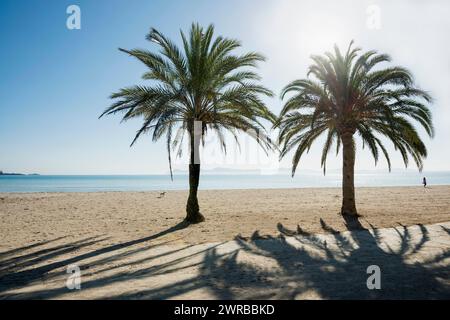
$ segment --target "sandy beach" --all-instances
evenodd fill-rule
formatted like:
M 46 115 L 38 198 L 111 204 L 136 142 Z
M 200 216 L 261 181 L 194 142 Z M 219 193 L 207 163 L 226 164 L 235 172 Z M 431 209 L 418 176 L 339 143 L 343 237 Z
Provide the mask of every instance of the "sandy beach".
M 1 251 L 9 250 L 42 241 L 50 240 L 61 237 L 73 238 L 86 236 L 97 237 L 108 237 L 110 243 L 118 243 L 163 232 L 175 226 L 184 219 L 187 191 L 168 191 L 161 199 L 158 192 L 57 193 L 0 194 L 0 204 L 1 220 L 0 231 L 2 235 Z M 160 241 L 173 241 L 181 243 L 194 244 L 216 241 L 229 241 L 239 234 L 247 238 L 257 231 L 262 235 L 276 235 L 280 232 L 276 226 L 280 223 L 287 228 L 297 230 L 297 225 L 306 232 L 315 233 L 324 231 L 320 223 L 320 218 L 337 231 L 347 230 L 343 220 L 339 213 L 341 201 L 341 190 L 332 188 L 312 189 L 215 190 L 199 191 L 200 210 L 206 218 L 205 222 L 188 228 L 167 233 L 157 239 Z M 379 228 L 402 225 L 427 224 L 450 221 L 450 186 L 434 186 L 426 189 L 418 187 L 357 188 L 357 204 L 363 226 Z
M 178 298 L 178 294 L 167 296 L 163 294 L 138 294 L 142 288 L 161 288 L 197 275 L 205 267 L 199 259 L 208 257 L 208 249 L 223 246 L 224 256 L 237 250 L 238 243 L 264 242 L 263 247 L 279 240 L 280 236 L 293 237 L 310 245 L 315 233 L 339 242 L 335 235 L 360 232 L 348 227 L 338 213 L 340 205 L 340 189 L 317 189 L 216 190 L 199 191 L 200 208 L 207 220 L 203 223 L 187 227 L 180 223 L 184 217 L 187 191 L 170 191 L 161 198 L 158 192 L 41 193 L 19 194 L 0 194 L 0 233 L 2 237 L 0 252 L 0 298 Z M 426 189 L 418 187 L 357 188 L 357 205 L 361 215 L 359 229 L 375 230 L 383 228 L 395 236 L 404 235 L 396 239 L 390 238 L 392 248 L 404 241 L 417 241 L 397 254 L 404 255 L 410 249 L 416 254 L 420 254 L 420 249 L 428 247 L 420 259 L 428 259 L 433 255 L 445 255 L 437 263 L 448 271 L 450 204 L 450 186 L 433 186 Z M 80 265 L 90 290 L 70 291 L 65 287 L 66 267 L 71 264 Z M 183 298 L 224 298 L 221 294 L 214 295 L 209 291 L 196 294 L 194 289 L 184 292 Z M 263 263 L 262 256 L 249 259 L 261 270 L 276 263 L 277 258 Z M 320 293 L 305 291 L 302 297 L 323 298 Z M 251 297 L 244 289 L 230 298 Z M 120 285 L 107 282 L 107 277 L 120 280 Z M 284 298 L 278 290 L 271 298 Z M 448 291 L 446 287 L 438 292 L 438 298 Z M 416 235 L 409 237 L 408 229 L 412 227 Z M 337 248 L 346 246 L 345 242 L 335 244 Z M 436 233 L 428 235 L 429 225 Z M 363 247 L 361 238 L 355 248 Z M 312 250 L 324 250 L 321 245 Z M 149 270 L 156 273 L 148 276 Z M 443 281 L 448 284 L 448 278 Z

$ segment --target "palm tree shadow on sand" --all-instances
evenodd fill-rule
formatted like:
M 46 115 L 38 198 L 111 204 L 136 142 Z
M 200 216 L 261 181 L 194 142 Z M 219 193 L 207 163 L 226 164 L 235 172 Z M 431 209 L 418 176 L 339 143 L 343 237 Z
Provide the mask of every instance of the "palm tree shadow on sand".
M 413 254 L 419 252 L 429 240 L 427 229 L 420 224 L 421 239 L 414 243 L 407 227 L 402 227 L 402 231 L 395 229 L 400 240 L 396 249 L 387 246 L 383 248 L 383 241 L 377 229 L 367 230 L 360 223 L 358 218 L 345 218 L 347 227 L 352 231 L 347 236 L 328 226 L 321 218 L 320 222 L 323 229 L 332 235 L 332 241 L 328 241 L 313 235 L 305 235 L 300 227 L 296 232 L 285 228 L 279 222 L 280 237 L 268 240 L 253 240 L 249 242 L 241 242 L 242 249 L 247 252 L 276 260 L 281 270 L 275 273 L 269 273 L 253 268 L 245 272 L 254 273 L 255 278 L 265 279 L 269 285 L 261 286 L 246 298 L 255 299 L 273 298 L 282 299 L 294 299 L 299 297 L 333 299 L 422 299 L 450 297 L 450 288 L 438 279 L 448 280 L 450 272 L 448 267 L 438 266 L 442 261 L 450 256 L 449 250 L 438 256 L 420 263 L 407 263 L 406 260 Z M 382 290 L 369 290 L 367 286 L 367 268 L 371 265 L 378 265 L 381 270 Z M 218 283 L 227 284 L 228 278 L 218 279 Z M 234 261 L 235 268 L 248 268 L 248 266 L 240 266 L 238 262 Z M 231 291 L 228 295 L 233 296 Z M 267 290 L 261 289 L 274 288 Z
M 32 248 L 39 248 L 48 244 L 66 238 L 62 237 L 47 241 L 44 241 L 31 245 L 3 252 L 0 253 L 0 298 L 38 299 L 47 298 L 55 298 L 59 295 L 67 292 L 67 287 L 62 287 L 55 290 L 33 292 L 19 295 L 4 293 L 10 290 L 23 288 L 31 284 L 36 281 L 47 281 L 60 276 L 63 272 L 50 273 L 73 264 L 79 264 L 82 269 L 89 266 L 82 265 L 85 260 L 100 257 L 105 254 L 110 256 L 101 258 L 95 261 L 96 266 L 102 265 L 122 259 L 140 252 L 141 251 L 165 244 L 165 242 L 154 245 L 133 249 L 130 247 L 152 241 L 171 233 L 184 229 L 190 225 L 185 220 L 167 229 L 150 236 L 112 245 L 106 245 L 95 250 L 91 250 L 79 255 L 66 256 L 93 245 L 99 244 L 107 240 L 107 237 L 91 237 L 42 249 L 29 253 L 18 255 Z
M 414 235 L 409 228 L 402 226 L 391 230 L 396 241 L 386 242 L 379 230 L 373 228 L 369 230 L 362 227 L 358 219 L 345 219 L 349 232 L 339 233 L 321 220 L 321 227 L 329 234 L 324 236 L 308 234 L 299 227 L 295 230 L 290 230 L 278 223 L 279 236 L 261 236 L 256 230 L 251 238 L 236 237 L 234 242 L 172 247 L 159 253 L 144 257 L 140 254 L 157 245 L 152 242 L 159 234 L 117 245 L 107 246 L 68 258 L 58 259 L 58 249 L 49 253 L 55 262 L 46 263 L 47 256 L 41 255 L 43 265 L 33 269 L 33 260 L 14 260 L 15 268 L 0 276 L 0 298 L 47 299 L 62 297 L 70 293 L 63 282 L 59 288 L 43 289 L 11 294 L 11 290 L 22 288 L 48 276 L 49 272 L 75 262 L 81 265 L 87 264 L 96 271 L 94 276 L 83 282 L 82 289 L 90 292 L 110 286 L 121 286 L 130 289 L 125 292 L 111 292 L 102 298 L 117 299 L 166 299 L 181 296 L 188 298 L 194 291 L 203 290 L 210 298 L 225 299 L 284 299 L 307 298 L 342 299 L 450 299 L 449 277 L 450 269 L 447 262 L 450 257 L 450 250 L 446 249 L 436 255 L 427 255 L 427 246 L 430 239 L 426 226 L 419 225 Z M 188 272 L 193 277 L 183 278 L 177 277 L 156 286 L 134 288 L 128 285 L 133 280 L 154 282 L 155 276 L 179 275 Z M 368 290 L 366 283 L 369 276 L 366 271 L 369 265 L 378 265 L 381 270 L 381 290 Z M 185 226 L 177 225 L 161 233 L 173 232 Z M 74 246 L 82 246 L 99 239 L 87 239 Z M 450 235 L 450 229 L 441 226 L 443 234 Z M 155 261 L 154 265 L 146 267 L 147 261 Z M 420 254 L 420 262 L 415 262 L 416 254 Z M 131 247 L 137 244 L 144 244 L 144 246 Z M 7 265 L 2 262 L 3 272 Z M 26 266 L 25 270 L 20 270 L 21 265 Z M 85 262 L 87 258 L 97 260 Z M 62 275 L 55 272 L 54 277 Z M 268 267 L 269 263 L 277 267 Z
M 417 241 L 413 240 L 409 228 L 402 226 L 394 230 L 399 240 L 396 249 L 384 244 L 378 229 L 367 230 L 362 226 L 357 218 L 346 218 L 346 226 L 353 231 L 343 234 L 331 228 L 321 219 L 322 229 L 332 234 L 330 243 L 320 237 L 308 234 L 299 227 L 297 231 L 288 230 L 278 223 L 279 237 L 262 236 L 256 231 L 248 241 L 236 236 L 239 248 L 228 254 L 218 254 L 218 247 L 207 250 L 198 278 L 174 283 L 152 290 L 142 291 L 137 294 L 119 295 L 112 298 L 129 299 L 139 298 L 160 299 L 172 298 L 180 295 L 188 296 L 189 292 L 206 287 L 216 299 L 284 299 L 307 298 L 340 299 L 448 299 L 450 295 L 450 288 L 448 284 L 450 269 L 444 260 L 450 258 L 450 250 L 445 250 L 440 254 L 415 263 L 407 260 L 420 251 L 429 240 L 428 231 L 425 226 L 419 225 L 420 237 Z M 367 286 L 367 267 L 371 265 L 378 265 L 381 271 L 382 290 L 369 290 Z M 255 259 L 262 258 L 274 261 L 279 266 L 275 271 L 256 264 L 243 262 L 238 256 L 242 254 L 249 254 Z M 450 235 L 450 230 L 442 226 L 442 230 Z

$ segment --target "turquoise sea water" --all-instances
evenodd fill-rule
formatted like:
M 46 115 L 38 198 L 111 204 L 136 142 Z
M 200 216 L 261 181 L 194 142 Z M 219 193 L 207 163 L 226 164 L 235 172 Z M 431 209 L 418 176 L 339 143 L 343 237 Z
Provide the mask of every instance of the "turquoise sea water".
M 168 175 L 96 175 L 82 176 L 69 175 L 9 176 L 0 176 L 0 193 L 11 192 L 85 192 L 108 191 L 135 191 L 158 190 L 183 190 L 188 188 L 188 176 L 175 174 L 173 182 Z M 246 174 L 205 174 L 201 176 L 200 189 L 243 189 L 276 188 L 330 187 L 341 187 L 341 175 L 337 173 L 329 173 L 325 176 L 319 172 L 299 173 L 292 179 L 287 171 L 276 175 Z M 368 172 L 356 173 L 356 186 L 420 186 L 424 175 L 426 176 L 429 185 L 450 185 L 450 172 L 429 172 L 425 173 L 400 171 L 390 173 Z

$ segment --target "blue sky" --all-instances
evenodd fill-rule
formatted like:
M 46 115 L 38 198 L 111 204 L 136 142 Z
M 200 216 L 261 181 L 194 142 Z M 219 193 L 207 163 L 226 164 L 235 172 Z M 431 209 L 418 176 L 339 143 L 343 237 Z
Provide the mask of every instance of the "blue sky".
M 391 54 L 394 63 L 410 68 L 420 86 L 432 93 L 436 100 L 433 110 L 437 137 L 432 141 L 426 139 L 430 155 L 425 164 L 425 170 L 450 170 L 450 150 L 446 147 L 450 131 L 450 47 L 447 40 L 450 27 L 450 3 L 443 1 L 394 1 L 339 1 L 296 1 L 292 0 L 202 1 L 97 0 L 93 1 L 37 0 L 2 0 L 0 4 L 0 43 L 1 98 L 0 107 L 0 171 L 35 172 L 46 174 L 135 174 L 167 172 L 167 157 L 163 141 L 155 144 L 145 137 L 131 149 L 129 145 L 140 122 L 136 120 L 121 124 L 119 117 L 109 117 L 98 120 L 98 116 L 110 103 L 108 96 L 121 87 L 140 83 L 144 67 L 117 50 L 118 47 L 131 48 L 155 48 L 144 39 L 150 27 L 156 27 L 178 43 L 180 28 L 187 30 L 193 21 L 206 25 L 214 22 L 217 34 L 240 39 L 244 49 L 262 52 L 269 59 L 259 68 L 265 85 L 277 92 L 292 79 L 304 77 L 310 55 L 330 49 L 335 42 L 344 46 L 352 39 L 365 50 L 374 49 Z M 71 3 L 81 7 L 81 30 L 67 30 L 66 25 L 66 9 Z M 367 27 L 367 8 L 374 3 L 380 8 L 381 26 L 376 31 Z M 302 168 L 319 170 L 321 145 L 317 145 L 305 159 Z M 358 152 L 357 169 L 374 169 L 373 162 L 367 153 Z M 272 110 L 277 113 L 281 105 L 279 97 L 267 101 Z M 340 167 L 340 158 L 330 158 L 329 165 L 331 169 Z M 399 155 L 394 157 L 394 167 L 402 167 Z M 289 159 L 285 159 L 280 166 L 289 167 Z M 381 161 L 377 168 L 385 169 L 386 165 Z

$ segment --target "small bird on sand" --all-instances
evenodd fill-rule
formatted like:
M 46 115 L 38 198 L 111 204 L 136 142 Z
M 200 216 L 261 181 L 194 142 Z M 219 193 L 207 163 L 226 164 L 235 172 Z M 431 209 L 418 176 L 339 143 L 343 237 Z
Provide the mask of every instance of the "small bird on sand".
M 156 198 L 163 198 L 165 196 L 166 192 L 161 192 L 159 196 Z

